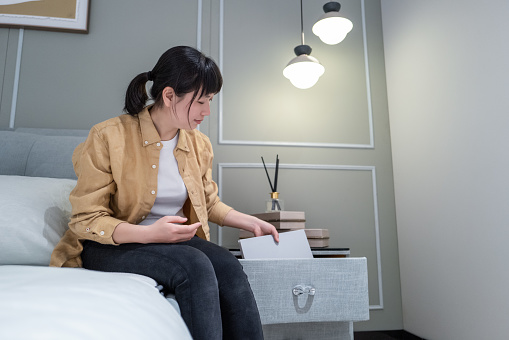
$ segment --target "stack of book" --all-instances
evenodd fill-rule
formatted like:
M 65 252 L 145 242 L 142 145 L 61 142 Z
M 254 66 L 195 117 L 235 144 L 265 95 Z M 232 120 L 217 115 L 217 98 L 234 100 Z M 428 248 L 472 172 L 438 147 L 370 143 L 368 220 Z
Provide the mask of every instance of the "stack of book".
M 329 246 L 329 229 L 310 229 L 305 227 L 305 212 L 299 211 L 274 211 L 276 212 L 271 212 L 255 214 L 252 215 L 275 226 L 279 233 L 295 230 L 304 229 L 311 248 L 321 248 Z M 239 235 L 239 239 L 249 238 L 254 236 L 254 234 L 244 230 L 240 230 Z

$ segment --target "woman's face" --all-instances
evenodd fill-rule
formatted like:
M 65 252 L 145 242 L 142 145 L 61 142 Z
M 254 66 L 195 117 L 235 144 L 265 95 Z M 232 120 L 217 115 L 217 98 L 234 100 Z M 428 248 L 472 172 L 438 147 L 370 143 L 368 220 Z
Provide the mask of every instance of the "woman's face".
M 175 105 L 175 109 L 178 122 L 178 127 L 183 129 L 190 130 L 195 129 L 203 121 L 205 117 L 210 115 L 210 103 L 214 95 L 215 94 L 209 94 L 201 96 L 203 97 L 195 98 L 189 109 L 189 105 L 191 101 L 193 96 L 193 92 L 190 92 L 181 97 L 178 97 Z

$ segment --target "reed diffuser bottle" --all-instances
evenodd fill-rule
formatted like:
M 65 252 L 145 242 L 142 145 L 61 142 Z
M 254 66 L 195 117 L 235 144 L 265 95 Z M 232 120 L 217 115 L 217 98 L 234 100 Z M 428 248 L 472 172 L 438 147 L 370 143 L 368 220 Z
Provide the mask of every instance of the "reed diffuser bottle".
M 277 192 L 272 192 L 271 194 L 270 192 L 270 197 L 271 198 L 266 201 L 266 212 L 269 212 L 280 211 L 284 210 L 284 200 L 280 199 L 279 197 L 279 193 Z

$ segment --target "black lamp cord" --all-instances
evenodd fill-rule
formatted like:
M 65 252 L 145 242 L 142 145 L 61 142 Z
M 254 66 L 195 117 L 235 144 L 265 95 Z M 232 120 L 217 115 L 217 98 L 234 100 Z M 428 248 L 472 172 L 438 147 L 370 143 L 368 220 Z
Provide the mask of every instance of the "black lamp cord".
M 305 45 L 304 42 L 304 38 L 303 21 L 303 2 L 304 1 L 300 0 L 301 23 L 301 45 Z

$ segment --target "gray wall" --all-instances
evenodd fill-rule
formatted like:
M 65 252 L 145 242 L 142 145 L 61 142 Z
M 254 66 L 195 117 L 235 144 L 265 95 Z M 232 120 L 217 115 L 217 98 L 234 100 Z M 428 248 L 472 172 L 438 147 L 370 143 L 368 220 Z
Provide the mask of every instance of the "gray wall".
M 139 73 L 151 69 L 161 54 L 170 46 L 182 44 L 196 46 L 198 9 L 197 1 L 173 1 L 150 0 L 141 2 L 131 2 L 128 7 L 121 1 L 93 1 L 91 6 L 89 35 L 29 30 L 25 30 L 24 35 L 15 126 L 20 127 L 77 128 L 87 129 L 97 122 L 116 116 L 122 112 L 125 90 L 131 79 Z M 14 74 L 18 35 L 18 29 L 0 29 L 0 57 L 6 55 L 7 64 L 1 99 L 0 124 L 8 126 L 11 107 L 11 97 Z
M 477 2 L 472 0 L 424 1 L 419 2 L 383 0 L 383 22 L 394 168 L 403 306 L 404 329 L 427 339 L 504 339 L 508 337 L 509 273 L 507 268 L 509 231 L 509 182 L 508 178 L 509 112 L 509 45 L 507 40 L 509 3 L 504 1 Z
M 354 325 L 357 330 L 402 328 L 401 302 L 390 139 L 384 64 L 380 1 L 343 0 L 341 13 L 353 21 L 354 29 L 341 44 L 333 46 L 324 45 L 311 32 L 311 26 L 322 12 L 322 3 L 304 1 L 304 27 L 307 42 L 313 49 L 313 55 L 325 66 L 326 72 L 315 87 L 308 90 L 295 89 L 282 74 L 283 68 L 294 55 L 293 48 L 300 43 L 300 15 L 298 2 L 293 0 L 265 1 L 148 1 L 127 5 L 117 0 L 93 2 L 91 9 L 90 33 L 86 35 L 25 30 L 15 127 L 84 128 L 121 113 L 125 88 L 135 75 L 151 68 L 160 54 L 170 46 L 181 44 L 198 46 L 221 65 L 225 81 L 224 89 L 214 100 L 215 105 L 211 117 L 202 124 L 201 130 L 210 136 L 215 150 L 214 172 L 224 201 L 239 210 L 248 213 L 262 212 L 270 190 L 260 160 L 260 155 L 273 164 L 277 153 L 281 161 L 279 190 L 288 210 L 302 210 L 306 212 L 308 228 L 327 228 L 331 231 L 331 247 L 350 247 L 353 256 L 366 256 L 368 260 L 371 321 Z M 0 29 L 0 55 L 5 55 L 4 81 L 1 94 L 0 127 L 8 126 L 16 57 L 18 30 Z M 215 242 L 236 246 L 238 231 L 230 228 L 213 228 L 212 237 Z

